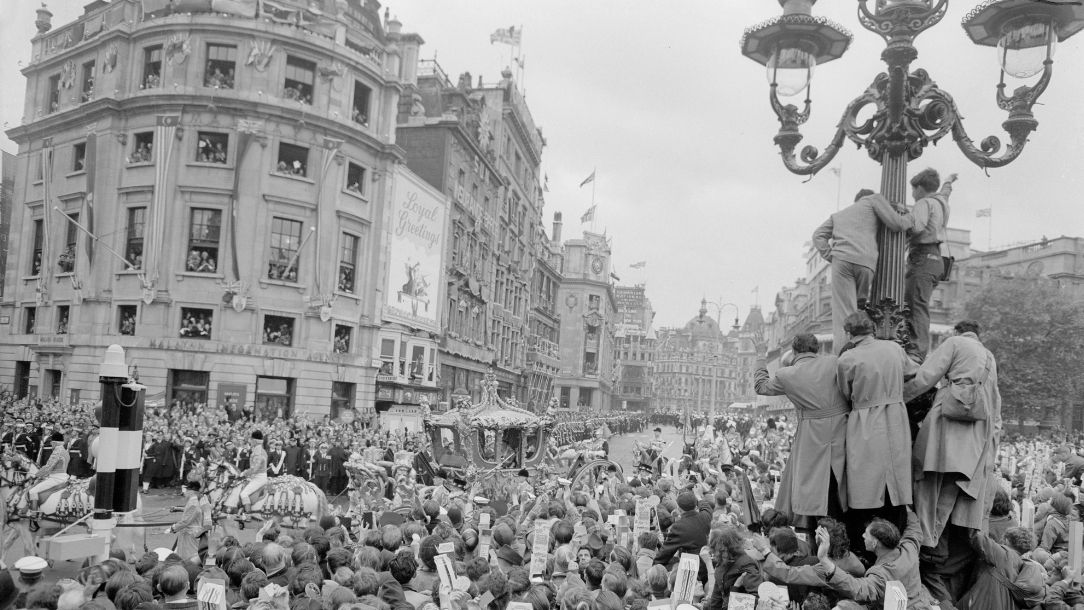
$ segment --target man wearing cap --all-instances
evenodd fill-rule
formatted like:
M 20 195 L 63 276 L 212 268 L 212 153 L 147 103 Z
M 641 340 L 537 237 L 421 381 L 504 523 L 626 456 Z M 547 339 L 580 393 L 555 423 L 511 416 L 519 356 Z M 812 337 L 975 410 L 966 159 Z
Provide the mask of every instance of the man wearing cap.
M 758 395 L 769 396 L 785 395 L 795 407 L 799 420 L 791 448 L 791 455 L 785 466 L 779 493 L 775 506 L 778 511 L 793 518 L 799 516 L 841 518 L 847 507 L 844 473 L 845 466 L 847 421 L 850 405 L 840 391 L 836 378 L 838 358 L 830 354 L 819 355 L 820 343 L 812 333 L 803 333 L 794 337 L 791 347 L 794 355 L 792 365 L 778 369 L 774 376 L 769 374 L 766 363 L 767 345 L 758 338 L 754 343 L 757 354 L 754 388 Z M 814 529 L 813 519 L 806 523 L 796 524 L 810 531 Z
M 663 544 L 655 556 L 654 563 L 669 568 L 679 560 L 681 553 L 698 553 L 701 548 L 706 545 L 711 522 L 711 510 L 698 510 L 696 495 L 690 491 L 684 491 L 677 496 L 677 504 L 682 513 L 679 519 L 674 522 L 667 533 Z
M 45 559 L 35 556 L 26 556 L 15 562 L 14 567 L 19 573 L 19 577 L 14 583 L 19 592 L 15 598 L 14 608 L 26 608 L 28 594 L 41 580 L 44 570 L 49 566 Z
M 15 450 L 19 452 L 33 460 L 37 455 L 38 449 L 38 443 L 31 431 L 30 426 L 20 418 L 16 424 L 18 431 L 15 435 L 13 446 Z
M 332 458 L 329 452 L 330 446 L 326 440 L 320 443 L 318 454 L 312 457 L 314 461 L 313 468 L 313 474 L 312 481 L 325 493 L 329 490 L 332 468 Z
M 37 513 L 40 494 L 48 490 L 64 485 L 68 480 L 67 470 L 69 465 L 70 459 L 68 452 L 64 447 L 64 435 L 58 431 L 51 434 L 50 439 L 52 448 L 48 462 L 37 472 L 33 479 L 37 481 L 27 492 L 28 510 Z
M 252 448 L 248 468 L 241 475 L 249 477 L 248 484 L 240 491 L 240 501 L 245 514 L 251 510 L 252 496 L 267 484 L 267 455 L 263 447 L 263 433 L 259 430 L 255 430 L 251 433 L 250 444 Z

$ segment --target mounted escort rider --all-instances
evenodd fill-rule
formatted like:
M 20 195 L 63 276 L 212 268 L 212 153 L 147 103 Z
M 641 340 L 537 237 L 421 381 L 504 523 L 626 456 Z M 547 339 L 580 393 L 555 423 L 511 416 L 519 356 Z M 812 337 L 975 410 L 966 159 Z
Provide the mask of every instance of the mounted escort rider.
M 268 462 L 268 457 L 263 447 L 263 433 L 259 430 L 254 430 L 251 434 L 250 443 L 252 448 L 249 460 L 249 467 L 241 475 L 249 477 L 248 483 L 240 492 L 241 513 L 238 518 L 245 519 L 251 510 L 253 496 L 267 485 L 268 478 L 267 474 Z
M 70 456 L 64 445 L 64 435 L 57 430 L 50 435 L 51 451 L 48 462 L 35 474 L 32 480 L 37 482 L 27 491 L 27 497 L 28 515 L 36 516 L 40 503 L 41 494 L 60 487 L 66 484 L 69 478 L 67 472 L 70 461 Z

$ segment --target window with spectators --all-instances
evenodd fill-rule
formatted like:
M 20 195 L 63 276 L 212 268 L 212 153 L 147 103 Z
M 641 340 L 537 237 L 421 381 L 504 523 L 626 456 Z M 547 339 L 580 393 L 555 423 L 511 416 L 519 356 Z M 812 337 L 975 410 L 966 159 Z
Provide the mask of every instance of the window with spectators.
M 300 246 L 302 229 L 302 222 L 279 217 L 273 217 L 271 226 L 270 245 L 268 268 L 268 279 L 275 280 L 296 282 L 300 262 L 298 254 Z
M 263 344 L 292 346 L 294 342 L 294 335 L 295 319 L 289 316 L 265 315 L 263 326 Z
M 136 207 L 127 209 L 126 243 L 125 256 L 129 270 L 141 270 L 143 265 L 143 255 L 144 235 L 146 216 L 146 207 Z
M 343 232 L 341 236 L 342 241 L 339 267 L 338 288 L 339 292 L 354 293 L 356 288 L 356 272 L 359 240 L 358 236 Z
M 367 127 L 370 119 L 370 102 L 372 93 L 372 89 L 359 81 L 355 81 L 353 95 L 352 120 L 357 123 Z
M 221 210 L 196 208 L 191 210 L 189 234 L 188 252 L 185 264 L 185 270 L 189 272 L 204 273 L 215 273 L 217 269 L 220 241 L 222 217 Z
M 197 141 L 197 149 L 195 157 L 196 161 L 202 163 L 209 163 L 226 164 L 228 160 L 228 149 L 229 139 L 227 134 L 199 131 Z
M 181 310 L 181 318 L 179 332 L 179 336 L 183 338 L 207 340 L 211 338 L 213 329 L 213 317 L 214 311 L 210 309 L 183 307 Z
M 122 305 L 118 307 L 117 326 L 118 333 L 122 335 L 131 336 L 135 336 L 138 309 L 136 305 Z
M 94 96 L 96 69 L 95 61 L 90 61 L 82 64 L 82 73 L 80 101 L 85 102 L 92 100 Z
M 307 176 L 309 149 L 305 147 L 287 143 L 279 143 L 277 163 L 275 169 L 277 173 L 303 177 Z
M 144 48 L 143 72 L 140 88 L 145 89 L 158 88 L 161 84 L 161 77 L 162 57 L 163 49 L 162 45 L 155 45 Z
M 316 66 L 315 62 L 292 56 L 287 56 L 284 82 L 283 97 L 304 104 L 312 105 Z
M 134 136 L 131 152 L 127 158 L 127 163 L 131 165 L 140 164 L 146 164 L 152 162 L 153 143 L 154 133 L 151 131 L 136 133 Z
M 189 414 L 194 414 L 200 411 L 207 404 L 209 383 L 209 372 L 186 370 L 169 370 L 169 385 L 167 389 L 167 401 L 171 410 Z
M 332 382 L 331 409 L 330 415 L 332 420 L 338 419 L 343 411 L 351 410 L 354 408 L 355 388 L 355 383 L 339 382 Z
M 365 193 L 365 180 L 366 172 L 365 168 L 357 164 L 351 162 L 348 166 L 346 186 L 346 190 L 362 197 Z
M 46 114 L 51 114 L 57 112 L 59 109 L 60 95 L 60 75 L 56 74 L 48 78 L 47 102 Z
M 237 52 L 237 47 L 233 45 L 217 44 L 207 44 L 207 60 L 204 77 L 204 86 L 222 89 L 234 89 Z
M 33 249 L 31 261 L 30 274 L 33 276 L 40 276 L 42 263 L 44 234 L 43 231 L 43 219 L 38 219 L 33 221 Z
M 352 327 L 345 325 L 335 325 L 334 342 L 333 348 L 335 353 L 345 354 L 350 353 L 352 338 Z

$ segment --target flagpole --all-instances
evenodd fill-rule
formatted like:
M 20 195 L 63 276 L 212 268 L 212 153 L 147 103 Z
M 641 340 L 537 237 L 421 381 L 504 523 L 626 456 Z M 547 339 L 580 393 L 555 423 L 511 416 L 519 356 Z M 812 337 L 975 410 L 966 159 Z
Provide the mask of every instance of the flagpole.
M 593 211 L 591 228 L 592 232 L 596 231 L 597 208 L 595 202 L 595 197 L 597 181 L 597 166 L 593 170 L 592 175 L 594 178 L 591 183 L 592 185 L 592 194 L 591 207 Z
M 837 211 L 839 211 L 841 206 L 841 198 L 842 176 L 842 164 L 835 169 L 835 173 L 837 177 Z
M 988 253 L 992 248 L 992 205 L 989 209 L 990 213 L 987 215 L 988 223 Z
M 66 214 L 58 207 L 54 206 L 53 210 L 65 217 L 67 221 L 75 226 L 88 236 L 92 240 L 100 245 L 117 258 L 123 262 L 128 269 L 136 269 L 135 265 L 107 244 L 81 224 Z

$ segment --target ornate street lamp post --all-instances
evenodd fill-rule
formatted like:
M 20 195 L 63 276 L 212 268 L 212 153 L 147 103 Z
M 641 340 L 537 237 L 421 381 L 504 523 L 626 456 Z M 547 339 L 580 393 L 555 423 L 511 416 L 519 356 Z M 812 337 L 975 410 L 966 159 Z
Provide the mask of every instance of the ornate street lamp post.
M 909 70 L 916 56 L 915 37 L 943 20 L 949 0 L 874 0 L 872 11 L 867 0 L 858 0 L 858 18 L 863 27 L 885 39 L 886 47 L 880 54 L 888 69 L 876 76 L 870 86 L 846 106 L 834 136 L 823 153 L 808 145 L 795 154 L 802 137 L 799 127 L 809 119 L 811 108 L 810 84 L 815 66 L 840 58 L 850 44 L 851 34 L 837 24 L 810 13 L 816 0 L 780 0 L 784 14 L 746 30 L 741 40 L 742 54 L 767 67 L 770 84 L 770 103 L 781 125 L 773 141 L 779 146 L 784 165 L 791 173 L 813 175 L 829 164 L 847 139 L 862 147 L 882 166 L 881 193 L 894 203 L 906 202 L 907 164 L 921 155 L 926 146 L 950 134 L 966 157 L 981 168 L 1001 167 L 1018 158 L 1037 124 L 1031 109 L 1050 82 L 1055 45 L 1084 29 L 1084 3 L 1059 0 L 986 0 L 968 13 L 961 24 L 975 44 L 996 47 L 1002 76 L 997 87 L 997 105 L 1009 114 L 1002 126 L 1011 138 L 1003 152 L 1000 139 L 990 135 L 977 146 L 967 134 L 953 98 L 933 81 L 925 69 Z M 904 235 L 882 229 L 879 238 L 880 253 L 869 310 L 878 326 L 878 337 L 910 341 L 902 322 L 907 313 L 898 310 L 904 294 Z M 1005 74 L 1015 78 L 1039 77 L 1037 81 L 1006 94 Z M 780 99 L 807 92 L 802 109 Z M 870 119 L 858 122 L 859 113 L 869 105 L 875 109 Z

